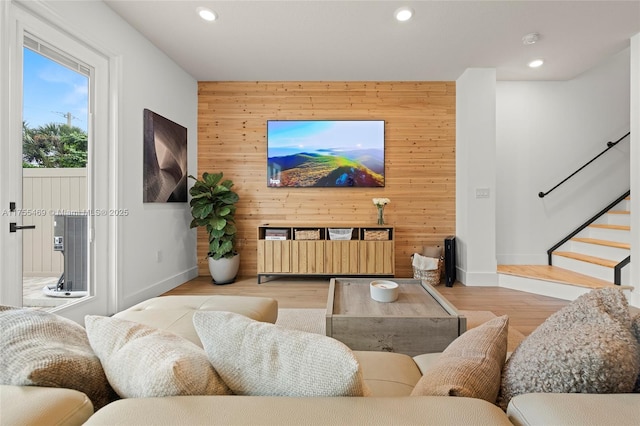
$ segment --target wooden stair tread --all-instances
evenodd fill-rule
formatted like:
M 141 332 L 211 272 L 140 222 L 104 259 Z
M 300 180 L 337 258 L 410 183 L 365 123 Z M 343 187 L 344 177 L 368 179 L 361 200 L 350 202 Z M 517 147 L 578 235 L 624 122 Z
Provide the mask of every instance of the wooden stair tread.
M 626 210 L 612 210 L 610 211 L 606 212 L 610 214 L 628 215 L 630 214 L 630 211 Z
M 606 267 L 614 268 L 619 262 L 614 260 L 606 259 L 594 256 L 587 255 L 579 253 L 569 252 L 561 252 L 555 251 L 551 254 L 555 255 L 573 259 L 594 264 Z
M 608 229 L 625 230 L 630 231 L 630 226 L 624 225 L 601 224 L 600 224 L 592 224 L 588 226 L 590 227 Z
M 570 240 L 575 241 L 586 243 L 618 248 L 625 249 L 630 249 L 630 243 L 624 243 L 613 241 L 603 240 L 599 239 L 575 237 Z
M 595 289 L 612 287 L 627 290 L 633 289 L 633 286 L 618 286 L 609 281 L 603 280 L 558 267 L 549 265 L 498 265 L 497 272 L 503 274 L 518 276 L 546 281 Z

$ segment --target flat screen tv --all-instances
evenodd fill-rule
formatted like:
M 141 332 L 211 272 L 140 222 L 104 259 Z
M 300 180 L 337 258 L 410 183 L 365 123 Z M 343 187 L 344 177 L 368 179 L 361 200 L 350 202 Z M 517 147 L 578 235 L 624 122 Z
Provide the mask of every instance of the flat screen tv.
M 267 187 L 385 187 L 384 151 L 385 137 L 384 120 L 268 120 L 267 125 Z

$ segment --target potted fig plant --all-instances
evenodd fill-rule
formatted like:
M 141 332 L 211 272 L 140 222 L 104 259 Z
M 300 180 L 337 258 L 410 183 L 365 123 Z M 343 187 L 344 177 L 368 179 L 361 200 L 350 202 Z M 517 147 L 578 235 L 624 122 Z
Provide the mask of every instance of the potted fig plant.
M 238 194 L 231 189 L 234 184 L 231 180 L 223 180 L 223 173 L 210 173 L 204 172 L 200 180 L 192 175 L 188 176 L 195 181 L 189 192 L 192 197 L 190 203 L 192 218 L 190 228 L 205 227 L 208 234 L 209 243 L 208 256 L 209 268 L 214 284 L 228 284 L 234 282 L 238 272 L 240 256 L 236 250 L 235 241 L 237 230 L 235 223 L 236 202 L 240 199 Z

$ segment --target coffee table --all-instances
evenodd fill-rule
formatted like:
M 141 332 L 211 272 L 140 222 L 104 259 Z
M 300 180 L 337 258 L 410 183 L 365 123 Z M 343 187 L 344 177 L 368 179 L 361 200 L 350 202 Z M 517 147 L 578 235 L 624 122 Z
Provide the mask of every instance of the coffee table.
M 441 352 L 456 338 L 466 331 L 466 318 L 432 286 L 417 279 L 391 279 L 399 285 L 399 296 L 395 302 L 385 303 L 371 299 L 369 283 L 376 278 L 331 278 L 326 313 L 326 334 L 344 343 L 353 350 L 398 352 L 413 356 L 425 353 Z

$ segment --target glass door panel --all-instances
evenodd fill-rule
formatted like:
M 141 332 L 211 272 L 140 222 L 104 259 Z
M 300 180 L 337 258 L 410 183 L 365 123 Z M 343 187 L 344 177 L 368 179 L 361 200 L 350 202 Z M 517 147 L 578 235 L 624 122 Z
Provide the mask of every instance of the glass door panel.
M 22 205 L 16 209 L 17 219 L 25 229 L 21 230 L 23 246 L 23 306 L 53 308 L 88 295 L 89 283 L 89 232 L 87 212 L 89 208 L 87 178 L 90 69 L 54 47 L 25 34 L 23 56 L 22 186 Z

